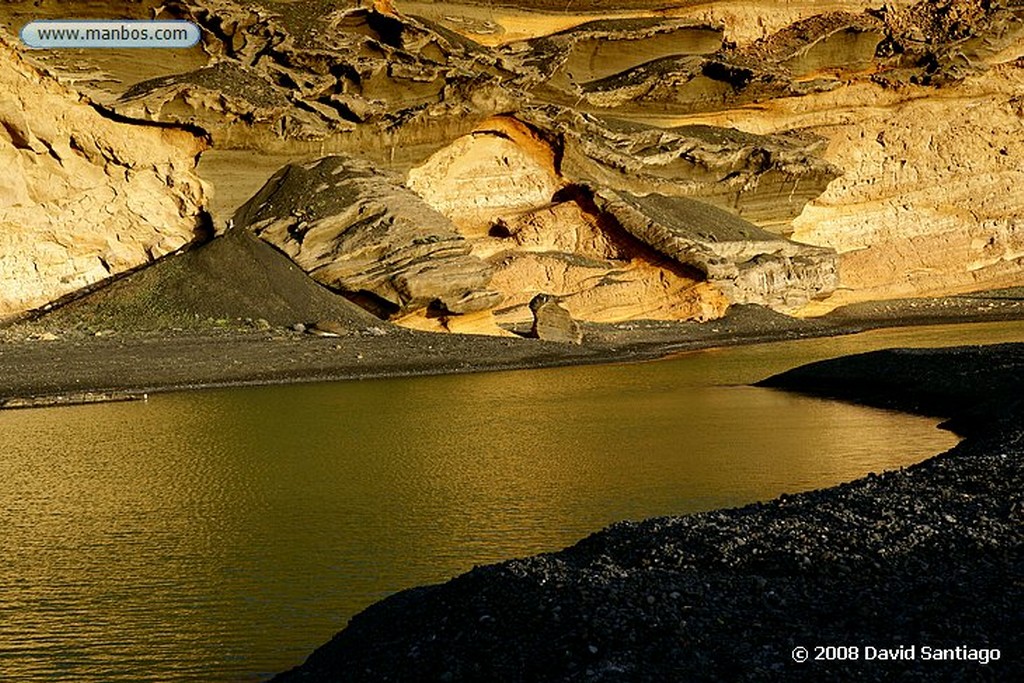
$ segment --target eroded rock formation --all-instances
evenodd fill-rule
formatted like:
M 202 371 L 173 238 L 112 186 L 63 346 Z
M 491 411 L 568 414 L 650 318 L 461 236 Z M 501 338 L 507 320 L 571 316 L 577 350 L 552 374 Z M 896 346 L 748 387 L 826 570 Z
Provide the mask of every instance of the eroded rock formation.
M 535 338 L 547 341 L 578 344 L 582 342 L 582 335 L 576 322 L 566 310 L 553 298 L 546 294 L 539 294 L 530 301 L 529 307 L 533 315 L 531 334 Z
M 830 294 L 837 285 L 837 258 L 834 250 L 797 243 L 778 236 L 712 206 L 691 199 L 670 197 L 655 194 L 639 197 L 626 193 L 607 192 L 599 194 L 599 204 L 627 231 L 639 240 L 683 265 L 695 268 L 724 293 L 732 303 L 756 303 L 784 310 L 793 310 L 820 296 Z
M 183 129 L 124 123 L 27 63 L 7 39 L 0 35 L 0 313 L 0 318 L 18 314 L 152 261 L 206 236 L 209 226 L 204 207 L 204 186 L 194 172 L 196 157 L 206 147 L 203 138 Z
M 482 116 L 517 107 L 517 98 L 508 86 L 518 75 L 505 67 L 491 53 L 451 32 L 394 13 L 386 2 L 363 8 L 362 3 L 309 0 L 291 3 L 224 0 L 175 0 L 162 7 L 169 15 L 189 19 L 206 29 L 206 47 L 214 59 L 209 66 L 190 72 L 141 83 L 129 90 L 116 106 L 129 115 L 197 124 L 210 132 L 218 146 L 254 146 L 279 149 L 305 141 L 317 141 L 341 135 L 336 145 L 339 149 L 358 149 L 370 136 L 379 144 L 382 136 L 406 128 L 412 133 L 398 139 L 404 145 L 425 137 L 437 146 L 470 128 Z M 362 135 L 343 136 L 360 128 L 366 129 Z
M 285 166 L 268 181 L 267 185 L 235 214 L 235 228 L 250 230 L 285 253 L 317 281 L 349 295 L 384 316 L 431 307 L 457 315 L 494 307 L 502 299 L 498 293 L 486 288 L 493 272 L 487 264 L 470 254 L 470 245 L 457 233 L 449 220 L 429 207 L 418 196 L 367 165 L 348 158 L 333 156 L 306 163 Z
M 254 149 L 310 158 L 337 151 L 369 162 L 303 162 L 277 175 L 238 217 L 321 281 L 406 324 L 429 329 L 499 332 L 531 321 L 529 303 L 539 292 L 551 293 L 575 320 L 592 321 L 714 319 L 731 303 L 755 302 L 789 312 L 816 314 L 843 303 L 879 297 L 937 295 L 1020 283 L 1024 270 L 1023 201 L 1016 189 L 1024 172 L 1020 94 L 1024 86 L 1024 4 L 1016 0 L 928 0 L 874 5 L 861 1 L 683 3 L 663 13 L 638 0 L 611 17 L 530 14 L 527 31 L 500 33 L 520 12 L 490 16 L 470 2 L 448 12 L 418 4 L 416 18 L 387 2 L 173 0 L 153 9 L 162 16 L 188 18 L 203 27 L 208 65 L 136 83 L 113 105 L 121 115 L 202 127 L 221 149 Z M 281 190 L 290 196 L 275 204 L 270 197 Z M 486 46 L 469 38 L 489 32 Z
M 824 312 L 836 306 L 863 300 L 948 294 L 1019 284 L 1024 276 L 1024 196 L 1017 190 L 1024 181 L 1024 112 L 1020 94 L 1024 89 L 1024 64 L 1011 60 L 943 87 L 939 97 L 932 87 L 908 86 L 892 89 L 868 82 L 826 93 L 771 102 L 755 114 L 735 110 L 719 116 L 740 127 L 765 134 L 800 125 L 830 141 L 822 153 L 825 159 L 846 171 L 792 221 L 792 239 L 835 249 L 840 253 L 839 287 L 833 296 L 806 309 L 808 313 Z
M 576 319 L 595 322 L 613 322 L 641 318 L 668 320 L 713 319 L 723 314 L 729 301 L 718 288 L 708 285 L 702 272 L 665 257 L 622 229 L 613 218 L 594 203 L 587 188 L 570 183 L 562 172 L 564 145 L 550 128 L 536 128 L 509 116 L 485 120 L 477 130 L 455 142 L 409 172 L 409 186 L 453 221 L 472 246 L 473 253 L 488 262 L 495 270 L 491 286 L 503 294 L 503 304 L 493 311 L 495 321 L 512 326 L 532 320 L 529 304 L 539 293 L 552 294 Z
M 656 193 L 673 196 L 698 197 L 763 226 L 786 232 L 789 221 L 799 215 L 807 201 L 818 196 L 842 171 L 819 157 L 825 146 L 824 138 L 786 131 L 776 135 L 751 134 L 723 126 L 689 125 L 667 128 L 619 119 L 580 114 L 556 106 L 528 110 L 525 115 L 538 127 L 557 132 L 561 143 L 561 171 L 572 180 L 639 194 Z
M 514 117 L 502 116 L 486 120 L 467 136 L 460 137 L 408 173 L 407 185 L 434 208 L 449 217 L 465 231 L 473 232 L 476 227 L 486 229 L 503 215 L 532 209 L 549 204 L 556 192 L 564 186 L 556 161 L 557 152 L 535 131 Z

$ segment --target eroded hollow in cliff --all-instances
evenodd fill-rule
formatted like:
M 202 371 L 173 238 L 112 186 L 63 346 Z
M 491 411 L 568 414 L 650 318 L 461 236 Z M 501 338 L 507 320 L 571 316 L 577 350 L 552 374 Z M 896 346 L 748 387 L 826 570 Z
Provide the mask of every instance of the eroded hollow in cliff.
M 491 312 L 495 321 L 509 326 L 525 322 L 532 316 L 527 304 L 539 293 L 553 294 L 575 318 L 593 322 L 615 322 L 641 318 L 667 320 L 706 320 L 722 316 L 729 301 L 697 271 L 657 253 L 627 233 L 594 204 L 589 189 L 569 183 L 560 173 L 561 148 L 548 136 L 512 117 L 495 117 L 482 123 L 474 132 L 457 140 L 410 172 L 408 185 L 435 209 L 450 219 L 471 245 L 472 254 L 486 261 L 494 270 L 489 287 L 501 293 L 504 301 Z M 423 315 L 403 322 L 424 328 Z

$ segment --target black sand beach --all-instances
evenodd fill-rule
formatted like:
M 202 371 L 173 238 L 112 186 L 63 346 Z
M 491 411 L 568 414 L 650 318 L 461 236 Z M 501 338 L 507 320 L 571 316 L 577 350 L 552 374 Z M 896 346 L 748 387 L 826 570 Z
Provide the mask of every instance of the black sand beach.
M 756 306 L 734 306 L 726 317 L 712 323 L 636 322 L 613 325 L 583 325 L 584 342 L 581 346 L 512 337 L 437 334 L 411 331 L 380 321 L 350 306 L 339 311 L 335 296 L 320 302 L 306 291 L 285 295 L 262 287 L 250 278 L 230 289 L 217 282 L 206 285 L 194 277 L 195 264 L 184 264 L 180 271 L 189 278 L 187 288 L 175 278 L 154 276 L 161 271 L 144 270 L 93 295 L 36 319 L 0 328 L 0 406 L 46 405 L 129 397 L 160 391 L 214 387 L 457 373 L 577 364 L 641 361 L 704 348 L 846 334 L 889 327 L 1024 319 L 1024 298 L 1017 289 L 930 299 L 897 300 L 844 307 L 822 318 L 796 319 Z M 239 316 L 251 310 L 278 312 L 274 321 L 237 318 L 212 320 L 202 306 L 208 291 L 221 290 L 213 305 L 219 310 L 233 307 Z M 294 331 L 288 323 L 327 315 L 338 324 L 341 334 L 324 337 Z M 265 296 L 258 308 L 250 308 L 238 291 L 248 286 L 253 297 Z M 148 298 L 159 291 L 159 309 Z M 183 257 L 202 256 L 203 249 Z M 161 265 L 176 267 L 175 260 Z
M 769 379 L 765 385 L 949 418 L 964 441 L 950 451 L 903 470 L 870 475 L 855 482 L 736 509 L 616 524 L 560 552 L 478 568 L 445 584 L 403 591 L 367 609 L 302 665 L 274 681 L 666 681 L 725 680 L 1016 681 L 1024 671 L 1020 654 L 1024 584 L 1022 471 L 1024 410 L 1018 390 L 1024 377 L 1024 343 L 936 350 L 889 350 L 817 363 Z

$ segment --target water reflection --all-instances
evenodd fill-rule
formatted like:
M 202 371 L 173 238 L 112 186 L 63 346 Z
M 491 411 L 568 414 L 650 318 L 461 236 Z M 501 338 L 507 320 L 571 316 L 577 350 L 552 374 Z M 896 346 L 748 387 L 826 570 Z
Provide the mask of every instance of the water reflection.
M 474 565 L 563 546 L 612 521 L 734 505 L 854 478 L 869 471 L 898 467 L 949 447 L 954 437 L 935 429 L 932 421 L 738 385 L 797 363 L 850 351 L 851 339 L 695 353 L 671 362 L 478 375 L 187 393 L 153 397 L 147 404 L 118 404 L 0 413 L 0 670 L 14 680 L 252 680 L 297 663 L 366 605 L 402 587 L 445 579 Z M 1019 326 L 974 330 L 975 336 L 1018 336 Z M 891 333 L 860 343 L 892 344 Z

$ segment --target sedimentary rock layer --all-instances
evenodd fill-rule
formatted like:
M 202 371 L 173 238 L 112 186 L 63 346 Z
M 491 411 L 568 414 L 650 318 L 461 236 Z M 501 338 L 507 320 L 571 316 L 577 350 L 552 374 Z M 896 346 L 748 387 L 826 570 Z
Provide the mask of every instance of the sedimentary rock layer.
M 203 185 L 194 172 L 196 157 L 206 146 L 202 137 L 181 128 L 137 124 L 122 121 L 28 64 L 4 36 L 0 36 L 0 271 L 0 317 L 14 315 L 39 306 L 133 268 L 137 268 L 206 236 L 209 227 Z
M 724 126 L 690 125 L 666 128 L 620 119 L 581 114 L 556 106 L 528 110 L 524 115 L 538 127 L 556 132 L 561 142 L 560 169 L 567 179 L 638 194 L 657 193 L 666 195 L 696 197 L 722 207 L 750 221 L 780 232 L 788 230 L 788 222 L 801 213 L 806 202 L 816 197 L 843 171 L 819 158 L 825 146 L 824 138 L 785 131 L 775 135 L 750 134 Z
M 792 222 L 793 240 L 833 248 L 840 253 L 840 284 L 836 294 L 808 311 L 817 313 L 852 301 L 972 291 L 988 287 L 1008 286 L 1020 282 L 1024 263 L 1024 199 L 1018 189 L 1024 181 L 1024 114 L 1019 96 L 1024 88 L 1024 68 L 1016 62 L 993 65 L 987 71 L 944 86 L 938 94 L 933 87 L 907 85 L 894 90 L 875 84 L 859 84 L 828 93 L 774 101 L 755 112 L 735 111 L 704 119 L 765 134 L 798 126 L 830 140 L 821 155 L 844 172 Z
M 837 285 L 835 250 L 796 243 L 763 230 L 726 212 L 695 200 L 653 194 L 643 197 L 607 191 L 598 194 L 598 205 L 609 214 L 628 232 L 657 251 L 704 274 L 708 282 L 717 287 L 734 303 L 755 303 L 786 310 L 797 308 L 831 293 Z
M 252 149 L 318 157 L 337 149 L 406 175 L 388 180 L 390 196 L 414 197 L 396 186 L 403 182 L 448 221 L 434 251 L 416 245 L 421 257 L 448 264 L 415 276 L 427 289 L 413 292 L 402 279 L 358 282 L 347 271 L 332 286 L 373 294 L 366 301 L 380 313 L 404 315 L 432 308 L 418 323 L 454 329 L 474 318 L 477 328 L 526 321 L 531 297 L 549 291 L 578 319 L 608 321 L 641 317 L 709 319 L 720 315 L 725 302 L 755 301 L 808 314 L 868 298 L 934 295 L 1016 284 L 1024 271 L 1021 185 L 1024 154 L 1020 93 L 1024 87 L 1024 3 L 1014 0 L 928 0 L 871 6 L 866 2 L 684 3 L 658 14 L 646 0 L 631 3 L 631 15 L 525 18 L 551 27 L 545 35 L 487 47 L 460 35 L 436 8 L 415 4 L 428 18 L 407 17 L 387 2 L 173 0 L 160 7 L 146 0 L 143 6 L 165 17 L 188 18 L 203 27 L 207 65 L 135 84 L 115 105 L 120 114 L 201 126 L 222 149 Z M 607 190 L 636 200 L 616 205 L 644 215 L 630 224 L 657 225 L 655 203 L 684 197 L 713 205 L 772 233 L 822 250 L 756 236 L 741 248 L 736 241 L 698 243 L 707 257 L 678 260 L 649 247 L 650 230 L 626 231 L 589 197 Z M 383 273 L 405 268 L 406 257 L 377 253 Z M 472 269 L 445 270 L 456 251 L 477 258 Z M 304 254 L 322 274 L 332 256 Z M 692 241 L 702 222 L 676 226 Z M 284 251 L 295 248 L 295 236 L 276 236 Z M 456 278 L 444 296 L 437 295 L 444 277 Z M 680 215 L 696 214 L 693 204 L 680 201 Z M 476 19 L 502 23 L 506 15 L 481 16 Z M 840 253 L 837 269 L 828 250 Z M 391 236 L 377 246 L 392 249 Z
M 208 129 L 218 146 L 254 146 L 283 149 L 285 141 L 321 140 L 366 127 L 377 136 L 408 123 L 423 136 L 453 137 L 450 127 L 466 133 L 468 121 L 516 106 L 516 99 L 504 84 L 517 76 L 474 43 L 442 29 L 429 27 L 408 17 L 399 17 L 385 2 L 366 9 L 357 2 L 344 3 L 322 0 L 289 3 L 224 0 L 191 0 L 166 3 L 165 12 L 192 20 L 205 29 L 207 50 L 215 57 L 210 67 L 141 83 L 127 92 L 117 106 L 119 111 L 160 120 L 186 121 Z M 359 148 L 366 138 L 345 136 L 340 148 Z
M 555 194 L 565 183 L 560 175 L 556 159 L 558 152 L 537 132 L 514 117 L 501 116 L 487 119 L 468 135 L 458 138 L 409 172 L 406 184 L 434 208 L 454 221 L 464 233 L 489 229 L 494 222 L 502 217 L 550 204 Z
M 304 164 L 285 165 L 234 217 L 235 228 L 250 230 L 285 253 L 316 280 L 333 289 L 349 294 L 380 314 L 406 313 L 431 306 L 454 313 L 465 313 L 492 307 L 500 301 L 500 295 L 486 288 L 493 272 L 490 266 L 470 254 L 470 245 L 457 233 L 449 220 L 426 205 L 418 196 L 363 163 L 335 155 Z
M 701 273 L 665 257 L 626 232 L 594 204 L 585 188 L 570 187 L 560 171 L 564 148 L 548 130 L 533 128 L 510 116 L 486 120 L 473 134 L 458 139 L 409 173 L 409 184 L 432 206 L 452 220 L 472 247 L 472 253 L 487 261 L 495 269 L 491 287 L 503 293 L 503 304 L 494 311 L 495 321 L 508 324 L 522 323 L 532 317 L 527 304 L 540 293 L 555 295 L 574 317 L 591 322 L 612 322 L 639 318 L 708 320 L 721 316 L 730 301 L 716 288 L 707 286 Z M 452 329 L 451 321 L 435 318 L 436 323 Z M 423 320 L 405 320 L 423 329 Z

